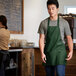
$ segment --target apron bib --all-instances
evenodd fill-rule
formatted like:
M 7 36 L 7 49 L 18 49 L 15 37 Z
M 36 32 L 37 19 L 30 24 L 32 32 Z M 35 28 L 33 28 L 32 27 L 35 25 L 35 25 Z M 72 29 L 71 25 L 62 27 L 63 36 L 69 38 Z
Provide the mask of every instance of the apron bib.
M 66 60 L 67 56 L 65 45 L 62 41 L 60 33 L 59 22 L 59 15 L 57 21 L 57 26 L 49 26 L 50 19 L 48 19 L 48 25 L 47 32 L 46 41 L 44 49 L 44 52 L 46 56 L 46 63 L 43 63 L 44 67 L 46 65 L 65 65 L 66 64 Z

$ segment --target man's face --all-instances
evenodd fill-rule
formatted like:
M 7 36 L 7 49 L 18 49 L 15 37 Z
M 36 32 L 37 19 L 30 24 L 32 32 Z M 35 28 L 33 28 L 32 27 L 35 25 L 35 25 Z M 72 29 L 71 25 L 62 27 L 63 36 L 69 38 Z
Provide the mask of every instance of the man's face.
M 55 7 L 57 6 L 53 4 L 49 5 L 48 6 L 48 12 L 51 17 L 53 17 L 57 15 L 58 13 L 59 8 Z

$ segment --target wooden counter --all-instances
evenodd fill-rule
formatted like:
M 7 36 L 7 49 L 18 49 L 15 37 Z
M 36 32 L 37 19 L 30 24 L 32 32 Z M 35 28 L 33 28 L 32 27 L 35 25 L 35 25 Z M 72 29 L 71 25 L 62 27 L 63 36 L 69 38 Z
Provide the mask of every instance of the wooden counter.
M 38 47 L 34 47 L 28 48 L 30 47 L 26 48 L 10 48 L 9 52 L 13 52 L 18 51 L 19 53 L 18 58 L 19 64 L 18 62 L 19 68 L 18 67 L 19 71 L 19 75 L 17 76 L 46 76 L 45 70 L 43 65 L 42 67 L 41 55 L 40 57 L 40 51 Z M 74 50 L 73 58 L 69 61 L 67 62 L 66 71 L 66 76 L 76 76 L 76 50 Z M 68 49 L 67 52 L 68 54 Z
M 23 48 L 19 47 L 13 47 L 8 50 L 10 54 L 11 52 L 12 55 L 11 59 L 12 57 L 13 59 L 17 65 L 18 66 L 17 69 L 16 73 L 17 71 L 16 75 L 14 71 L 11 75 L 12 76 L 35 76 L 35 70 L 34 72 L 35 68 L 34 55 L 34 48 L 32 47 L 28 48 L 30 47 Z M 16 54 L 17 52 L 17 56 L 12 56 L 14 55 Z M 6 76 L 8 76 L 7 74 Z M 16 58 L 15 59 L 15 57 L 16 57 Z M 17 60 L 17 61 L 16 62 L 16 60 Z M 8 71 L 8 73 L 9 73 L 9 72 Z

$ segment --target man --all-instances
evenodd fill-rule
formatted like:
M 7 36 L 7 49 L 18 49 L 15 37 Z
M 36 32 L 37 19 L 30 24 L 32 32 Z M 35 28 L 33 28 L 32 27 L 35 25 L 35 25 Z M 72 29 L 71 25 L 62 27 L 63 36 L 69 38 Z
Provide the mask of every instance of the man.
M 61 18 L 59 18 L 58 14 L 59 8 L 59 4 L 57 0 L 48 0 L 47 2 L 47 6 L 48 12 L 50 16 L 51 17 L 49 17 L 42 21 L 39 27 L 38 32 L 40 35 L 39 40 L 39 44 L 41 55 L 41 57 L 43 64 L 45 67 L 46 72 L 46 76 L 55 76 L 55 69 L 56 71 L 57 76 L 65 76 L 65 71 L 66 61 L 70 60 L 72 58 L 73 52 L 73 43 L 72 41 L 70 29 L 67 21 Z M 65 47 L 64 34 L 66 35 L 68 45 L 69 49 L 69 51 L 68 55 L 67 55 Z

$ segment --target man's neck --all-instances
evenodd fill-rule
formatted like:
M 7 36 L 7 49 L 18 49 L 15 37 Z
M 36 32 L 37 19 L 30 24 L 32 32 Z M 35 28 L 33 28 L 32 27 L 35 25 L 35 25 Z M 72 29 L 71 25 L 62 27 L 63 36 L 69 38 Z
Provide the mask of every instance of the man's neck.
M 54 16 L 52 16 L 54 17 L 50 16 L 50 20 L 54 21 L 58 19 L 58 15 Z

